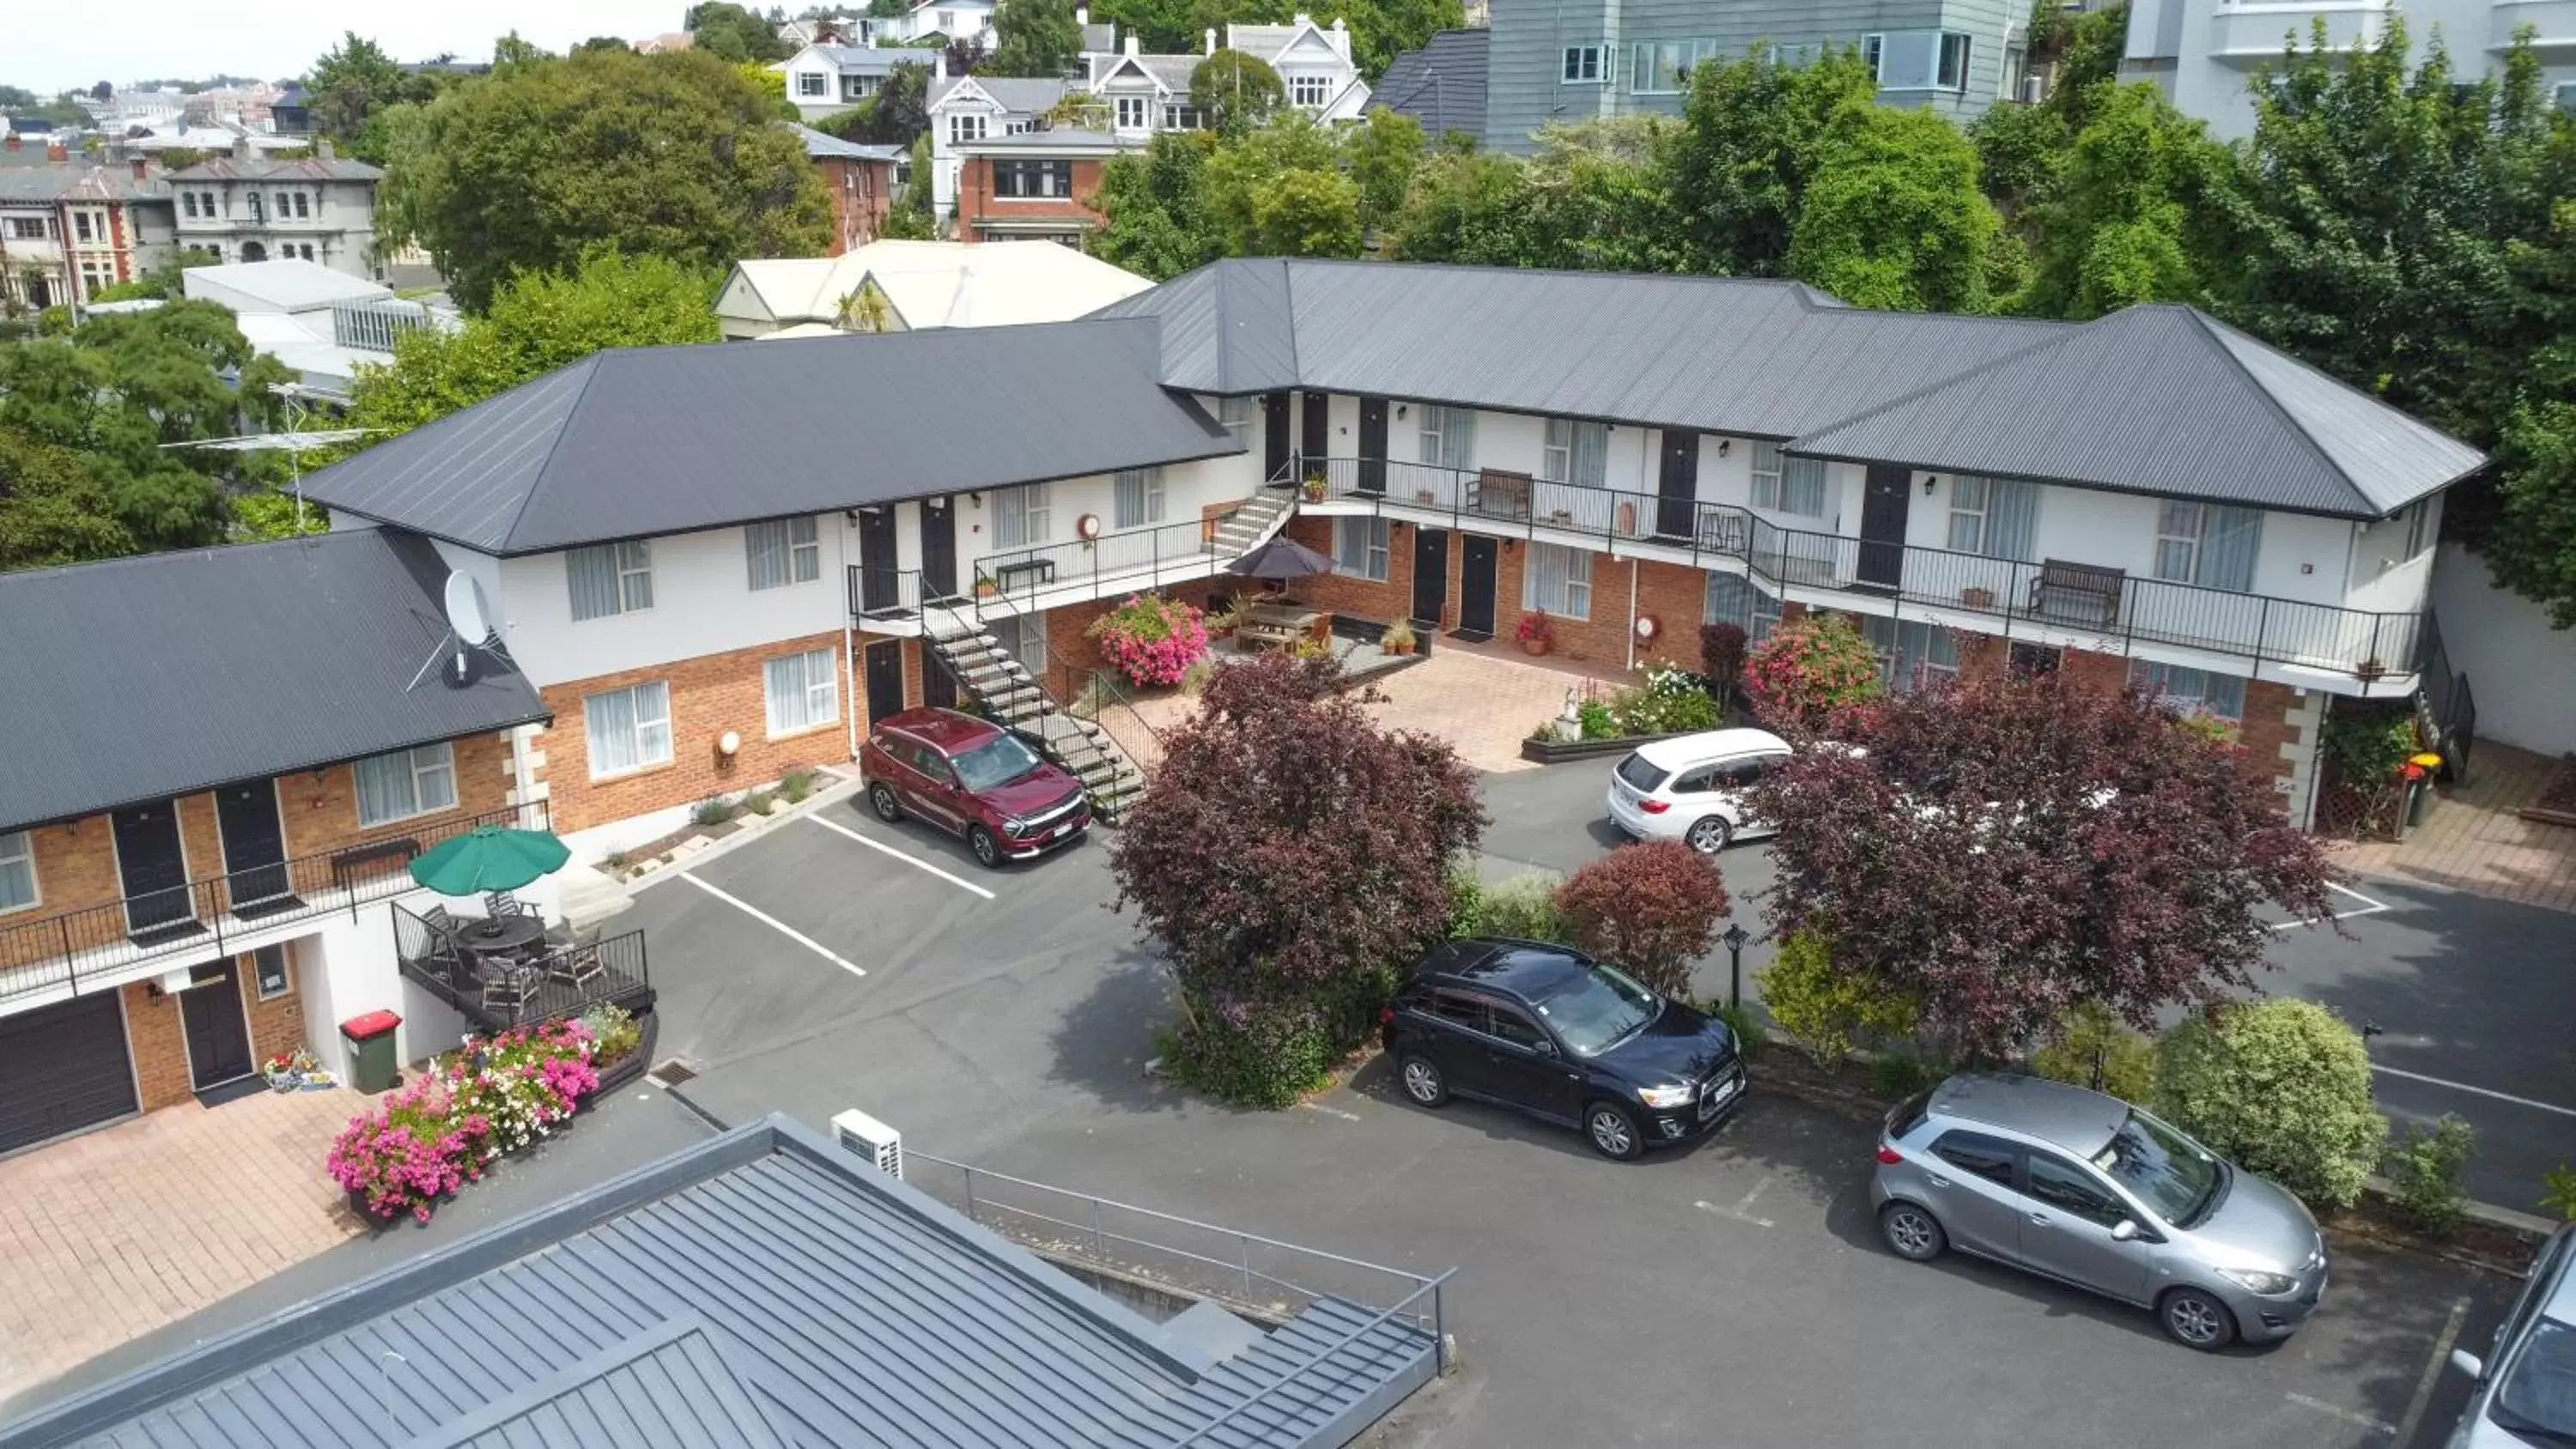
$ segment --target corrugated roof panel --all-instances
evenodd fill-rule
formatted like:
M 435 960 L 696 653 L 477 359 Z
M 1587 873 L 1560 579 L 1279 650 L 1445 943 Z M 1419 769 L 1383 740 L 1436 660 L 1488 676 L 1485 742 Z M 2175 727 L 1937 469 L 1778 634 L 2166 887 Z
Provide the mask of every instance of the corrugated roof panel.
M 2348 385 L 2211 318 L 2199 320 L 2344 474 L 2353 487 L 2381 513 L 2397 511 L 2430 490 L 2423 480 L 2462 478 L 2487 462 L 2479 451 Z

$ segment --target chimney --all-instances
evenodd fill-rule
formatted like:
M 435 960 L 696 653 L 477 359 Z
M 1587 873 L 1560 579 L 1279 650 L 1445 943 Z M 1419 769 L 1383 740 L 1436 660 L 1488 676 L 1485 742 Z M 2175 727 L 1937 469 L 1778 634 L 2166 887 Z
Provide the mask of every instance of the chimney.
M 1209 27 L 1204 32 L 1204 54 L 1213 55 L 1218 48 L 1218 41 L 1217 30 L 1213 27 Z
M 47 151 L 47 161 L 56 163 L 67 162 L 69 158 L 69 152 L 66 144 L 58 141 L 48 142 Z
M 138 155 L 131 160 L 132 177 L 138 183 L 148 180 L 150 162 L 148 157 Z
M 945 62 L 946 54 L 946 47 L 941 47 L 933 51 L 933 69 L 934 79 L 945 79 L 947 74 Z
M 1346 21 L 1343 17 L 1337 16 L 1331 29 L 1338 34 L 1347 31 Z
M 1075 17 L 1078 27 L 1088 27 L 1089 23 L 1088 17 L 1089 13 L 1087 5 L 1077 5 L 1075 12 Z
M 314 146 L 315 154 L 319 159 L 327 161 L 335 159 L 336 153 L 335 143 L 328 137 L 322 137 L 317 139 Z
M 1292 24 L 1301 27 L 1313 24 L 1310 16 L 1303 12 L 1298 12 L 1293 15 Z
M 1139 37 L 1132 32 L 1124 37 L 1124 54 L 1131 57 L 1140 56 L 1140 44 Z

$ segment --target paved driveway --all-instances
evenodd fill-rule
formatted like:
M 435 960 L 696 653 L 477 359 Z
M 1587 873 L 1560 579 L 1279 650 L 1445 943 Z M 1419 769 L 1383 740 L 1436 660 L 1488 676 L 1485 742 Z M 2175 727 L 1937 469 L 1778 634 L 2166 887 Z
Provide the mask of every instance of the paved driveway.
M 1034 866 L 984 874 L 939 837 L 839 810 L 801 823 L 648 889 L 627 921 L 652 933 L 668 1051 L 689 1054 L 704 1074 L 683 1091 L 726 1121 L 782 1109 L 816 1124 L 853 1105 L 895 1124 L 918 1150 L 1413 1269 L 1461 1268 L 1451 1308 L 1470 1372 L 1408 1418 L 1442 1443 L 1840 1444 L 1889 1439 L 1948 1445 L 2378 1445 L 2437 1442 L 2463 1387 L 2435 1366 L 2446 1341 L 2480 1342 L 2510 1285 L 2418 1259 L 2348 1252 L 2328 1312 L 2288 1346 L 2205 1358 L 2164 1343 L 2147 1316 L 1966 1261 L 1918 1269 L 1871 1245 L 1865 1195 L 1869 1128 L 1770 1096 L 1703 1149 L 1626 1168 L 1594 1160 L 1576 1139 L 1472 1104 L 1428 1114 L 1394 1100 L 1374 1073 L 1290 1113 L 1239 1113 L 1157 1085 L 1143 1070 L 1168 1009 L 1161 974 L 1106 902 L 1105 848 L 1085 844 Z M 1573 866 L 1599 852 L 1596 767 L 1491 776 L 1488 874 Z M 1740 893 L 1760 890 L 1769 867 L 1756 849 L 1729 855 L 1727 873 Z

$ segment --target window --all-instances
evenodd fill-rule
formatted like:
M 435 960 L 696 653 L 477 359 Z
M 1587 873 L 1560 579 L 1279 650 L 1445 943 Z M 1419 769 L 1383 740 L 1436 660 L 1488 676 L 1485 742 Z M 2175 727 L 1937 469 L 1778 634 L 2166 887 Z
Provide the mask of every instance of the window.
M 2032 555 L 2038 488 L 2026 482 L 1993 479 L 1972 475 L 1955 475 L 1951 478 L 1947 546 L 1954 551 L 2005 559 L 2028 560 Z
M 817 580 L 820 576 L 818 524 L 811 516 L 748 525 L 744 528 L 749 589 L 758 591 Z
M 1901 91 L 1964 90 L 1971 52 L 1971 38 L 1964 34 L 1935 31 L 1911 31 L 1865 36 L 1862 58 L 1872 71 L 1880 89 Z
M 1602 81 L 1602 47 L 1596 43 L 1564 47 L 1562 81 L 1569 84 L 1593 84 Z
M 667 762 L 674 757 L 667 682 L 654 681 L 585 697 L 583 702 L 591 779 L 597 779 Z
M 250 218 L 254 221 L 266 220 L 265 211 L 260 193 L 255 190 L 245 192 L 245 200 Z
M 1423 404 L 1419 409 L 1421 419 L 1419 427 L 1419 462 L 1464 471 L 1473 470 L 1474 434 L 1474 414 L 1472 410 Z
M 834 650 L 827 647 L 765 661 L 764 676 L 768 733 L 774 737 L 829 724 L 838 719 L 837 678 Z
M 210 220 L 219 215 L 216 193 L 209 191 L 199 192 L 200 205 L 203 215 Z
M 309 198 L 305 193 L 297 192 L 292 197 L 294 212 L 297 219 L 307 219 L 310 215 L 308 206 Z
M 1339 573 L 1384 582 L 1389 576 L 1391 524 L 1384 518 L 1343 517 L 1334 519 L 1334 559 Z
M 2168 499 L 2160 505 L 2153 570 L 2158 579 L 2238 592 L 2251 591 L 2255 555 L 2259 547 L 2261 514 L 2255 510 Z
M 844 101 L 856 101 L 864 99 L 875 93 L 878 87 L 878 78 L 869 76 L 843 75 L 841 79 L 841 96 Z
M 1597 488 L 1606 486 L 1607 424 L 1554 418 L 1545 421 L 1540 476 L 1546 480 Z
M 949 130 L 952 143 L 975 142 L 985 137 L 986 117 L 979 113 L 962 113 L 949 116 Z
M 1588 619 L 1593 556 L 1588 550 L 1534 542 L 1528 545 L 1525 573 L 1523 607 L 1573 619 Z
M 823 98 L 829 95 L 830 77 L 820 72 L 797 72 L 796 79 L 797 92 L 800 97 Z
M 937 28 L 942 35 L 954 36 L 956 29 L 956 12 L 952 10 L 942 10 L 937 13 Z
M 1113 503 L 1114 527 L 1121 529 L 1137 528 L 1161 522 L 1164 517 L 1165 492 L 1163 470 L 1159 466 L 1141 469 L 1123 470 L 1113 476 Z
M 193 219 L 199 215 L 197 194 L 191 192 L 182 192 L 181 196 L 183 204 L 184 216 Z
M 2404 558 L 2411 559 L 2421 553 L 2429 542 L 2430 500 L 2419 500 L 2404 511 L 2407 533 Z
M 1972 41 L 1968 35 L 1953 33 L 1942 33 L 1940 40 L 1939 62 L 1936 83 L 1940 89 L 1962 92 L 1966 89 Z
M 1957 639 L 1949 628 L 1921 620 L 1900 620 L 1872 615 L 1863 621 L 1863 633 L 1879 653 L 1882 678 L 1894 693 L 1907 694 L 1934 678 L 1954 678 L 1958 670 Z
M 992 162 L 993 196 L 1005 198 L 1040 199 L 1069 199 L 1071 194 L 1072 164 L 1070 160 L 1023 159 L 997 159 Z
M 1003 134 L 1007 137 L 1027 134 L 1032 128 L 1032 123 L 1026 120 L 1014 119 L 1005 119 Z
M 37 217 L 33 218 L 13 218 L 10 223 L 10 235 L 15 239 L 45 239 L 51 234 L 48 218 Z
M 577 621 L 649 609 L 653 603 L 649 542 L 634 541 L 572 549 L 566 555 L 573 619 Z
M 1703 623 L 1732 622 L 1745 629 L 1748 643 L 1761 642 L 1779 622 L 1782 613 L 1781 600 L 1767 593 L 1742 576 L 1712 572 L 1708 577 L 1703 616 Z
M 352 767 L 359 825 L 369 827 L 454 807 L 458 803 L 452 745 L 441 743 L 355 761 Z
M 26 830 L 0 834 L 0 912 L 16 911 L 34 906 L 40 901 L 32 851 L 32 834 Z
M 1632 93 L 1641 95 L 1678 93 L 1686 87 L 1691 66 L 1699 58 L 1713 52 L 1714 44 L 1708 41 L 1680 40 L 1638 43 L 1635 47 L 1631 84 Z
M 274 194 L 274 214 L 281 219 L 285 218 L 289 213 L 291 204 L 289 192 L 279 191 Z
M 1163 114 L 1163 128 L 1170 130 L 1195 130 L 1201 125 L 1201 118 L 1194 107 L 1180 104 L 1166 104 Z
M 2048 1153 L 2030 1152 L 2027 1163 L 2030 1197 L 2079 1219 L 2108 1227 L 2128 1218 L 2128 1211 L 2115 1197 L 2081 1169 Z
M 2131 662 L 2130 684 L 2182 713 L 2198 713 L 2233 722 L 2242 720 L 2245 697 L 2246 679 L 2216 672 L 2138 659 Z
M 1296 75 L 1289 78 L 1290 99 L 1292 104 L 1300 108 L 1319 109 L 1330 101 L 1329 78 L 1318 75 Z
M 1221 425 L 1229 429 L 1239 431 L 1250 426 L 1255 417 L 1255 400 L 1247 396 L 1223 396 L 1218 399 L 1218 418 Z
M 994 495 L 996 512 L 995 541 L 1002 548 L 1020 548 L 1046 543 L 1050 536 L 1051 506 L 1047 483 L 1039 483 L 997 490 Z
M 73 213 L 76 239 L 82 242 L 89 242 L 94 240 L 91 214 L 84 211 Z
M 315 250 L 312 244 L 307 243 L 300 246 L 300 253 L 303 260 L 311 261 L 315 259 Z
M 1980 1134 L 1954 1131 L 1944 1134 L 1932 1147 L 1932 1154 L 1961 1171 L 2007 1188 L 2014 1186 L 2015 1151 L 2006 1143 Z
M 2011 643 L 2007 658 L 2008 673 L 2017 678 L 2037 678 L 2057 674 L 2063 661 L 2063 647 L 2022 641 Z
M 1119 96 L 1114 98 L 1116 128 L 1123 130 L 1140 130 L 1146 128 L 1149 109 L 1149 98 L 1141 96 Z
M 293 988 L 286 950 L 282 944 L 258 948 L 254 953 L 254 979 L 257 999 L 264 1001 L 284 996 Z
M 1546 1039 L 1534 1022 L 1516 1009 L 1496 1004 L 1490 1008 L 1491 1035 L 1526 1051 L 1535 1052 L 1542 1050 Z
M 1822 460 L 1784 456 L 1774 443 L 1755 443 L 1751 466 L 1753 507 L 1811 518 L 1823 518 L 1825 511 L 1825 466 Z

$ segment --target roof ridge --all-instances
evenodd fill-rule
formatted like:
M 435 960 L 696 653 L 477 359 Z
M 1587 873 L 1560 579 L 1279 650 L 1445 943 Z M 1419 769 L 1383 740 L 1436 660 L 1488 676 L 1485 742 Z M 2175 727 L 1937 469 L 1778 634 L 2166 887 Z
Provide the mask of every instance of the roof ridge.
M 1785 450 L 1795 451 L 1797 443 L 1805 438 L 1849 427 L 1958 383 L 2026 357 L 2042 349 L 2055 347 L 2073 339 L 2090 323 L 2070 327 L 2040 337 L 2029 344 L 1933 381 L 1864 409 L 1810 429 L 1782 445 Z M 1817 308 L 1820 314 L 1834 314 L 1835 308 Z M 1937 317 L 1946 314 L 1918 314 Z
M 529 509 L 545 482 L 547 473 L 580 405 L 604 364 L 603 359 L 621 350 L 611 348 L 592 353 L 573 365 L 588 366 L 580 388 L 563 409 L 544 457 L 534 471 L 528 488 L 501 534 L 498 554 L 507 554 Z
M 2376 510 L 2378 506 L 2344 466 L 2300 419 L 2291 412 L 2262 380 L 2256 376 L 2228 340 L 2215 329 L 2224 326 L 2189 304 L 2154 304 L 2178 309 L 2197 326 L 2197 330 L 2226 357 L 2227 361 L 2282 421 L 2288 424 L 2308 450 L 2328 468 L 2363 507 Z

